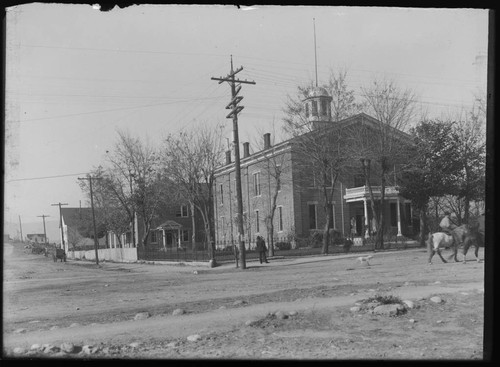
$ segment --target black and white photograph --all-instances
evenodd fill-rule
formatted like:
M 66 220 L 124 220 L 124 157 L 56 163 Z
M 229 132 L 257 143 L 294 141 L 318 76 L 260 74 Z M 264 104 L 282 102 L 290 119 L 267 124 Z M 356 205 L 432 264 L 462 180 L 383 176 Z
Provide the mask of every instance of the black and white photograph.
M 492 110 L 492 11 L 486 8 L 304 5 L 137 4 L 105 6 L 96 4 L 19 3 L 5 8 L 4 113 L 4 181 L 2 305 L 2 359 L 36 361 L 158 360 L 298 361 L 490 361 L 492 350 L 488 307 L 492 289 L 488 276 L 492 222 L 490 187 Z

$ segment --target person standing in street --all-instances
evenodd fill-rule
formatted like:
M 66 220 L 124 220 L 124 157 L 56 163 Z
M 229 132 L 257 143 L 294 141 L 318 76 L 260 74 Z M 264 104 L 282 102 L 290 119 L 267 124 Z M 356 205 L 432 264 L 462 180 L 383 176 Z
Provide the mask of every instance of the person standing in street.
M 260 236 L 257 236 L 256 246 L 257 250 L 259 253 L 259 260 L 262 265 L 263 262 L 268 263 L 268 261 L 266 255 L 267 248 L 266 247 L 264 239 Z

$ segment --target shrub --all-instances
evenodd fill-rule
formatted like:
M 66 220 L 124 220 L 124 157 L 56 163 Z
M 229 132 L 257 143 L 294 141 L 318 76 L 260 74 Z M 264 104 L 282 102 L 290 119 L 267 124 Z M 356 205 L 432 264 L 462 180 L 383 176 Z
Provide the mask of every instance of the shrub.
M 290 242 L 278 242 L 274 244 L 275 248 L 279 250 L 290 250 L 292 247 Z
M 348 253 L 350 250 L 353 244 L 353 241 L 348 239 L 344 239 L 343 242 L 343 248 L 346 253 Z

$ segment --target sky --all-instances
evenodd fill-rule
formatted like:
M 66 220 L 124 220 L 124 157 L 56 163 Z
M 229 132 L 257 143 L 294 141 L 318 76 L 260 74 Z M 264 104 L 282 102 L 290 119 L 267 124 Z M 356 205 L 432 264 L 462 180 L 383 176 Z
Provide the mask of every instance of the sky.
M 89 206 L 77 180 L 105 161 L 105 151 L 113 149 L 119 130 L 128 132 L 160 147 L 165 136 L 201 126 L 223 124 L 225 137 L 232 142 L 232 120 L 226 118 L 231 89 L 227 83 L 219 84 L 210 77 L 224 77 L 229 73 L 231 54 L 235 69 L 243 66 L 238 78 L 255 81 L 255 85 L 243 84 L 240 94 L 245 108 L 239 115 L 240 142 L 250 141 L 251 152 L 265 131 L 279 133 L 287 95 L 296 96 L 297 86 L 310 84 L 315 78 L 315 33 L 319 84 L 326 82 L 331 71 L 347 69 L 349 86 L 360 96 L 360 87 L 367 86 L 376 78 L 391 78 L 404 88 L 412 88 L 431 118 L 470 108 L 476 95 L 486 94 L 486 67 L 484 62 L 488 45 L 488 11 L 483 9 L 433 9 L 417 8 L 257 6 L 238 9 L 232 6 L 139 5 L 103 12 L 89 5 L 34 3 L 7 8 L 6 29 L 6 102 L 4 184 L 4 220 L 10 222 L 39 222 L 43 234 L 42 215 L 50 215 L 50 220 L 58 220 L 59 212 L 56 203 L 67 203 L 69 207 Z

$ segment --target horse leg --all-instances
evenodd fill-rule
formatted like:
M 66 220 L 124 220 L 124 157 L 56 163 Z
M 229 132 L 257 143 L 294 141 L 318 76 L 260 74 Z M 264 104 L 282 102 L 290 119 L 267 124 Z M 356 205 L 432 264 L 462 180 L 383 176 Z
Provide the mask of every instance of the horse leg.
M 443 257 L 440 252 L 439 247 L 436 251 L 439 256 L 443 262 L 443 263 L 447 263 L 447 262 Z
M 435 251 L 435 250 L 431 248 L 430 250 L 429 248 L 429 265 L 432 265 L 432 260 L 431 262 L 433 255 L 434 257 Z
M 476 259 L 477 262 L 480 263 L 480 260 L 478 256 L 479 246 L 479 245 L 477 242 L 475 245 L 475 250 L 474 252 Z
M 463 252 L 463 264 L 466 264 L 466 255 L 470 246 L 470 243 L 467 239 L 464 243 Z

